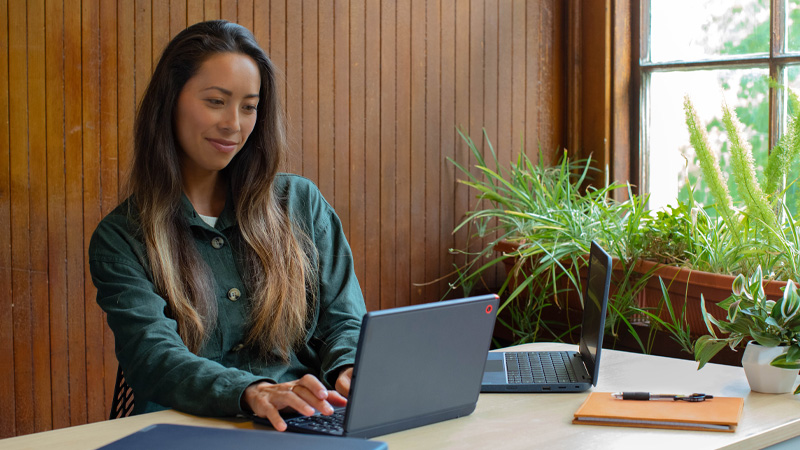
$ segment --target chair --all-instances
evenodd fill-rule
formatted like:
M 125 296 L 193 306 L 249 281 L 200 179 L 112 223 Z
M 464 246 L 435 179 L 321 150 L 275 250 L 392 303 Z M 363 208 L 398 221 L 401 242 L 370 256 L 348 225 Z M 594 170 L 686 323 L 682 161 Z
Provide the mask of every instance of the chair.
M 122 368 L 119 365 L 118 368 L 112 401 L 111 410 L 109 420 L 130 416 L 133 409 L 135 402 L 133 390 L 130 387 L 126 382 Z

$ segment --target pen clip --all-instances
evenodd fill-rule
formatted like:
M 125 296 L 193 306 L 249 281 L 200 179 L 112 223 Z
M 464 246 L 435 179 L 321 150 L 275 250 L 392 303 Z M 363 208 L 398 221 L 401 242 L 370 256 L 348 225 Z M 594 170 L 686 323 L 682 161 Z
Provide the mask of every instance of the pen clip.
M 675 398 L 676 401 L 681 400 L 679 401 L 694 402 L 700 402 L 704 401 L 708 399 L 713 399 L 713 395 L 708 395 L 701 393 L 694 393 L 690 395 L 676 395 Z

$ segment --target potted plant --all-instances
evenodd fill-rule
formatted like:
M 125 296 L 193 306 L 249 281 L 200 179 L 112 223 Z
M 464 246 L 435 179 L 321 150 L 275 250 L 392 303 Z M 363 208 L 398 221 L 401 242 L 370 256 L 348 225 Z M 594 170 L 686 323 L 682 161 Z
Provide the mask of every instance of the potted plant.
M 701 298 L 701 306 L 709 334 L 700 337 L 694 344 L 695 358 L 699 363 L 698 370 L 702 367 L 721 350 L 727 346 L 734 349 L 747 340 L 742 362 L 751 389 L 758 392 L 773 393 L 784 393 L 792 390 L 800 368 L 800 295 L 794 282 L 788 282 L 781 297 L 777 300 L 768 299 L 762 285 L 763 280 L 761 268 L 757 268 L 748 281 L 741 273 L 734 280 L 730 297 L 716 305 L 728 311 L 725 320 L 718 319 L 707 312 L 705 301 Z M 715 332 L 714 327 L 720 330 L 720 336 Z M 793 393 L 800 393 L 800 385 Z

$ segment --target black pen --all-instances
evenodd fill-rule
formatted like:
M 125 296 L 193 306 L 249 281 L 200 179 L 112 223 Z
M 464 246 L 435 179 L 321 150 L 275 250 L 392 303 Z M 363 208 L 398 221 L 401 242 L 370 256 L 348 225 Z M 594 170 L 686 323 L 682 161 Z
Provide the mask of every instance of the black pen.
M 619 392 L 611 394 L 614 398 L 624 400 L 638 400 L 647 401 L 651 400 L 672 401 L 681 401 L 698 402 L 713 399 L 713 395 L 708 395 L 701 393 L 694 393 L 690 395 L 670 394 L 654 394 L 647 392 Z

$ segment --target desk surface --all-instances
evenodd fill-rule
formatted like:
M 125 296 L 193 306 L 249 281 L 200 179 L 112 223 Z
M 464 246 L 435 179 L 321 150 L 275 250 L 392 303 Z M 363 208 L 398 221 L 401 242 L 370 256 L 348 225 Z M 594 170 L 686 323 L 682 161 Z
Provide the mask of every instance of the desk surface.
M 690 443 L 692 449 L 744 449 L 761 448 L 800 435 L 800 397 L 789 394 L 776 395 L 751 392 L 741 367 L 710 364 L 697 372 L 695 362 L 603 349 L 598 384 L 594 391 L 702 392 L 719 396 L 744 397 L 744 410 L 737 431 L 731 433 L 629 428 L 570 424 L 574 413 L 589 393 L 525 394 L 481 394 L 476 410 L 470 416 L 375 438 L 388 443 L 391 449 L 485 449 L 500 444 L 506 449 L 540 448 L 627 449 L 641 449 L 644 441 L 648 448 L 679 448 Z M 245 429 L 270 429 L 242 419 L 222 419 L 202 418 L 174 411 L 163 411 L 154 413 L 0 440 L 0 449 L 32 449 L 36 448 L 85 449 L 99 447 L 155 423 L 165 423 Z M 537 343 L 518 347 L 527 350 L 576 349 L 570 345 Z

